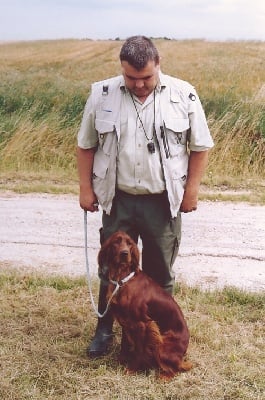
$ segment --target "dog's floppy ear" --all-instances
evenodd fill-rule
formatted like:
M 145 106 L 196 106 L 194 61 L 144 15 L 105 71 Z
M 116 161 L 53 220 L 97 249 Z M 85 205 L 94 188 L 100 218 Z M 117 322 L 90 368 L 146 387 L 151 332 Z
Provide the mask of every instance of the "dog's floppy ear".
M 106 252 L 107 250 L 105 246 L 103 245 L 102 245 L 98 254 L 98 264 L 100 269 L 105 263 L 106 257 Z
M 108 238 L 102 245 L 98 254 L 98 267 L 99 265 L 98 272 L 99 276 L 102 278 L 108 279 L 108 266 L 110 258 L 111 247 L 110 245 L 110 241 Z
M 133 270 L 136 271 L 138 269 L 139 265 L 140 256 L 137 244 L 132 240 L 131 254 L 132 260 Z
M 106 240 L 105 240 L 101 246 L 100 250 L 98 254 L 98 263 L 100 267 L 107 263 L 108 264 L 111 259 L 112 254 L 112 247 L 111 245 L 112 237 L 110 237 Z

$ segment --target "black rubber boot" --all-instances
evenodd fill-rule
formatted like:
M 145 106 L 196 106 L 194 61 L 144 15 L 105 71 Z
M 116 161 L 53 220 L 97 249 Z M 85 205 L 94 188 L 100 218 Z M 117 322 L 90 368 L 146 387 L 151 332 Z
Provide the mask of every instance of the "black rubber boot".
M 112 330 L 113 324 L 113 318 L 109 310 L 103 318 L 98 318 L 98 321 L 95 334 L 90 345 L 87 350 L 87 353 L 90 358 L 97 358 L 102 356 L 108 353 L 110 347 L 113 341 L 113 337 L 114 335 Z M 103 314 L 106 309 L 107 303 L 106 298 L 107 286 L 104 286 L 101 282 L 100 286 L 99 295 L 98 310 L 100 314 Z

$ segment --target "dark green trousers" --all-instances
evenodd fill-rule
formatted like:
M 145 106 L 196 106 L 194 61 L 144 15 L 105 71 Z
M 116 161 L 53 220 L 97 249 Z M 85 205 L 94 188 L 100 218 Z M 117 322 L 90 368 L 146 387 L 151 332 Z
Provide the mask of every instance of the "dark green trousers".
M 102 243 L 115 232 L 119 230 L 124 231 L 131 236 L 137 244 L 140 236 L 142 243 L 142 258 L 141 267 L 143 271 L 157 282 L 162 287 L 171 294 L 173 293 L 174 279 L 172 268 L 178 252 L 181 236 L 181 214 L 179 213 L 177 217 L 172 219 L 167 195 L 167 191 L 161 194 L 139 195 L 131 195 L 121 191 L 117 190 L 110 215 L 103 213 L 102 220 L 101 241 Z

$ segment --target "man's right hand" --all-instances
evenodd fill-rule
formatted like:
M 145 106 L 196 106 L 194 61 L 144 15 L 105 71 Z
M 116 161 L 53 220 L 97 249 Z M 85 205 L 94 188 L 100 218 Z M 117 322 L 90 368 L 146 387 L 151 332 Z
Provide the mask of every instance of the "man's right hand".
M 93 191 L 81 190 L 80 188 L 80 194 L 79 199 L 80 207 L 86 211 L 88 211 L 93 212 L 98 211 L 98 206 L 99 206 L 97 197 Z

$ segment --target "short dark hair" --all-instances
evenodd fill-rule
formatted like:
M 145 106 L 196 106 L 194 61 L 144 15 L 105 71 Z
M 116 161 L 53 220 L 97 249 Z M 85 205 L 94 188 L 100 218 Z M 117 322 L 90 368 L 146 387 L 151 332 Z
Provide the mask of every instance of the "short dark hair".
M 149 61 L 154 61 L 157 65 L 159 62 L 159 54 L 157 49 L 153 43 L 150 39 L 144 36 L 137 35 L 127 38 L 121 49 L 120 54 L 120 61 L 126 61 L 132 66 L 136 69 L 139 70 L 145 67 Z

